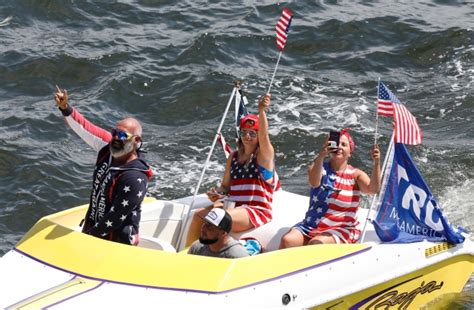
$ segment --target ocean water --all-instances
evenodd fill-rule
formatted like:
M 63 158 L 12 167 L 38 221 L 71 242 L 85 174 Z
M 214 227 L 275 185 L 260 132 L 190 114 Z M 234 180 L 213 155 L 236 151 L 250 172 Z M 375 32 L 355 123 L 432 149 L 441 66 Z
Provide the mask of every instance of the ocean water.
M 158 170 L 150 194 L 158 198 L 172 199 L 192 194 L 232 89 L 234 80 L 243 80 L 250 112 L 256 112 L 256 101 L 268 88 L 278 55 L 274 28 L 284 6 L 295 12 L 291 31 L 272 86 L 272 106 L 268 113 L 272 141 L 276 150 L 276 162 L 284 189 L 301 194 L 308 194 L 306 167 L 318 151 L 326 133 L 333 128 L 350 127 L 358 147 L 350 163 L 367 171 L 370 167 L 370 145 L 374 142 L 376 87 L 379 76 L 417 118 L 423 133 L 423 145 L 408 148 L 451 223 L 473 231 L 474 225 L 472 193 L 474 189 L 474 1 L 410 1 L 198 1 L 140 0 L 132 1 L 22 0 L 5 0 L 0 2 L 0 253 L 5 254 L 40 217 L 87 202 L 95 153 L 67 128 L 54 104 L 53 93 L 56 84 L 68 90 L 71 103 L 93 122 L 105 128 L 111 128 L 117 120 L 129 115 L 139 118 L 143 125 L 147 159 Z M 220 150 L 216 148 L 200 191 L 218 183 L 223 171 L 224 157 Z M 456 296 L 446 307 L 450 309 L 469 309 L 474 308 L 472 278 L 463 293 Z M 392 130 L 391 120 L 381 118 L 378 123 L 381 147 L 385 152 Z M 231 141 L 233 131 L 230 114 L 222 132 Z

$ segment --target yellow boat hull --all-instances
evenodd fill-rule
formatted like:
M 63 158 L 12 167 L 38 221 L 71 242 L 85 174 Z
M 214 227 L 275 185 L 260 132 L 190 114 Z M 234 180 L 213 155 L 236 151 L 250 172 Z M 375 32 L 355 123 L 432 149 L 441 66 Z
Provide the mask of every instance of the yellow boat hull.
M 174 304 L 174 308 L 189 307 L 219 308 L 223 303 L 230 308 L 249 308 L 254 309 L 287 307 L 301 309 L 405 309 L 418 308 L 443 295 L 461 292 L 473 272 L 474 260 L 473 242 L 468 239 L 462 244 L 454 246 L 443 243 L 422 242 L 409 244 L 380 244 L 372 242 L 347 245 L 318 245 L 271 251 L 254 256 L 240 259 L 224 259 L 187 255 L 186 251 L 170 252 L 124 245 L 99 239 L 80 232 L 77 225 L 85 214 L 86 205 L 47 216 L 37 222 L 13 249 L 0 260 L 0 273 L 10 280 L 0 283 L 0 307 L 12 309 L 34 309 L 51 307 L 68 309 L 88 306 L 128 308 L 139 305 L 139 309 L 154 308 L 160 304 Z M 143 208 L 147 210 L 147 205 L 157 204 L 154 199 L 147 199 Z M 120 298 L 126 294 L 134 295 L 134 299 Z M 151 214 L 157 214 L 155 209 Z

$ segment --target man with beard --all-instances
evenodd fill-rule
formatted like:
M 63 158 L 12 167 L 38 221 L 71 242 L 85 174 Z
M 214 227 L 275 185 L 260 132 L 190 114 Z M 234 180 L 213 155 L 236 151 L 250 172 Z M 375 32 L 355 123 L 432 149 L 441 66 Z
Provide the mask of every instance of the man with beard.
M 87 143 L 98 152 L 93 178 L 89 207 L 83 222 L 83 232 L 96 237 L 126 244 L 137 245 L 139 241 L 139 225 L 141 214 L 141 204 L 147 192 L 148 182 L 152 175 L 151 169 L 144 160 L 140 149 L 142 141 L 142 129 L 140 123 L 135 118 L 127 118 L 120 120 L 110 132 L 96 126 L 87 120 L 74 108 L 68 104 L 68 95 L 66 90 L 62 90 L 57 87 L 55 95 L 55 102 L 65 118 L 66 123 Z
M 242 244 L 234 239 L 229 235 L 232 227 L 232 219 L 229 213 L 221 208 L 214 208 L 203 218 L 204 222 L 201 228 L 199 240 L 195 241 L 188 250 L 188 254 L 225 258 L 237 258 L 249 256 Z

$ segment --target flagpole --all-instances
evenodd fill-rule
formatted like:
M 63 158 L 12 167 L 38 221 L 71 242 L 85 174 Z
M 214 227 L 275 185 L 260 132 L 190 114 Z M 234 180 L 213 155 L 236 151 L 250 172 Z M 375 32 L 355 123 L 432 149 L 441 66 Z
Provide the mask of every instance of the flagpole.
M 376 117 L 375 132 L 374 141 L 374 145 L 377 145 L 378 131 L 378 121 L 379 117 L 378 110 L 378 99 L 380 98 L 379 94 L 380 90 L 380 83 L 381 79 L 379 76 L 377 86 L 377 91 L 376 108 Z
M 226 117 L 234 96 L 235 96 L 236 92 L 240 87 L 240 81 L 236 81 L 230 97 L 218 128 L 209 152 L 205 162 L 198 182 L 194 191 L 192 201 L 190 205 L 189 210 L 187 214 L 184 222 L 181 227 L 176 246 L 179 248 L 181 241 L 182 243 L 183 234 L 189 220 L 189 218 L 195 202 L 197 194 L 199 190 L 211 156 L 215 147 L 218 138 L 224 123 Z
M 365 238 L 366 232 L 367 224 L 369 221 L 369 217 L 377 199 L 379 196 L 379 194 L 375 194 L 372 199 L 372 201 L 369 210 L 368 210 L 363 229 L 359 243 L 363 243 Z M 382 180 L 383 180 L 386 174 L 386 168 L 388 161 L 390 153 L 391 154 L 394 143 L 393 144 L 394 138 L 394 133 L 392 133 L 392 135 L 389 146 L 387 150 L 387 153 L 384 160 L 382 168 Z M 386 183 L 382 181 L 382 186 Z
M 236 136 L 236 143 L 239 137 L 239 125 L 240 119 L 239 121 L 237 120 L 239 112 L 240 104 L 240 100 L 242 100 L 241 93 L 238 91 L 237 91 L 235 96 L 234 115 L 234 125 Z
M 376 120 L 375 129 L 374 142 L 374 146 L 377 145 L 378 129 L 378 121 L 379 117 L 378 110 L 378 104 L 380 85 L 380 76 L 378 79 L 377 87 L 376 108 Z M 372 201 L 368 212 L 365 221 L 364 226 L 360 240 L 360 244 L 364 241 L 368 219 L 376 200 L 379 196 L 378 194 L 375 194 L 372 199 Z M 386 175 L 385 174 L 385 169 L 387 161 L 388 158 L 391 150 L 392 144 L 391 142 L 387 151 L 386 157 L 385 157 L 382 169 L 382 176 Z M 392 134 L 392 138 L 393 140 L 393 136 Z
M 276 64 L 272 77 L 270 83 L 269 87 L 267 91 L 267 94 L 269 94 L 273 83 L 274 79 L 277 69 L 278 66 L 282 55 L 282 52 L 284 51 L 280 51 Z

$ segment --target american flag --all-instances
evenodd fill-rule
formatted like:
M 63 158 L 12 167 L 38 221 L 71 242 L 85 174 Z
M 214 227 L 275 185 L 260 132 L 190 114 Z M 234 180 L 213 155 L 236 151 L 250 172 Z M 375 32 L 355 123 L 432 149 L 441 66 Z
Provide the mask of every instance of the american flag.
M 240 120 L 250 113 L 248 111 L 246 107 L 248 103 L 246 96 L 242 94 L 242 92 L 240 88 L 236 93 L 235 100 L 235 119 L 236 139 L 240 138 L 239 137 L 240 131 Z
M 287 34 L 291 25 L 292 17 L 293 19 L 293 14 L 289 9 L 285 8 L 284 7 L 282 14 L 282 15 L 276 26 L 276 40 L 277 46 L 280 51 L 284 51 L 283 50 L 286 44 Z
M 242 118 L 249 114 L 246 106 L 248 102 L 246 96 L 242 94 L 242 90 L 240 89 L 236 92 L 235 99 L 235 108 L 234 121 L 235 127 L 236 141 L 238 140 L 240 133 L 240 122 Z M 220 132 L 218 135 L 218 143 L 222 146 L 226 159 L 228 158 L 233 151 L 232 147 L 225 141 L 225 139 Z
M 394 142 L 413 145 L 421 144 L 422 134 L 416 119 L 391 91 L 380 81 L 378 87 L 378 97 L 377 114 L 383 116 L 392 116 L 394 119 Z

